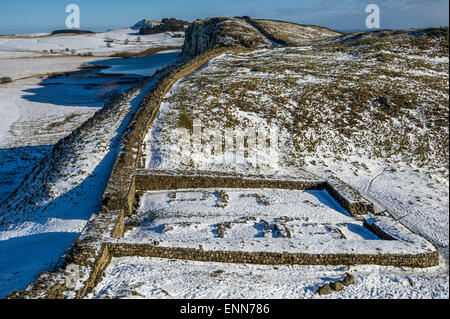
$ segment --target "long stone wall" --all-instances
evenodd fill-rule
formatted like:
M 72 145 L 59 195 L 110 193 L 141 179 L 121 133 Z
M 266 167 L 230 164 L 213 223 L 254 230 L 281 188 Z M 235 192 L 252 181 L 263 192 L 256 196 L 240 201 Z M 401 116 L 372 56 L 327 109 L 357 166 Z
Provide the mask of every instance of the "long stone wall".
M 255 20 L 250 17 L 246 16 L 242 18 L 244 19 L 244 20 L 255 28 L 262 34 L 267 38 L 274 42 L 278 43 L 279 45 L 286 46 L 295 46 L 297 45 L 293 43 L 289 43 L 283 40 L 276 37 L 271 33 L 263 27 Z
M 147 244 L 110 244 L 109 249 L 112 257 L 133 257 L 131 256 L 188 260 L 195 261 L 231 263 L 257 264 L 264 265 L 329 265 L 333 266 L 344 265 L 358 265 L 362 264 L 388 266 L 405 267 L 424 268 L 437 265 L 438 261 L 438 252 L 413 255 L 407 255 L 381 254 L 377 255 L 351 254 L 307 254 L 285 253 L 257 252 L 225 251 L 205 251 L 196 249 L 159 247 L 155 245 Z
M 62 258 L 63 262 L 59 265 L 57 271 L 41 273 L 34 282 L 26 290 L 13 292 L 6 298 L 48 298 L 52 299 L 70 296 L 74 298 L 83 298 L 95 284 L 107 264 L 110 257 L 108 251 L 102 243 L 102 238 L 115 238 L 122 237 L 124 232 L 124 217 L 132 212 L 135 193 L 133 173 L 137 168 L 140 161 L 140 152 L 142 141 L 146 132 L 153 122 L 158 112 L 161 101 L 173 84 L 201 67 L 211 59 L 227 51 L 223 48 L 219 48 L 204 53 L 182 64 L 169 66 L 155 74 L 150 80 L 157 81 L 154 89 L 145 97 L 121 141 L 121 147 L 102 199 L 103 205 L 102 210 L 85 228 L 79 238 L 68 250 Z M 65 268 L 72 263 L 82 267 L 81 274 L 83 278 L 81 288 L 72 289 L 65 286 L 65 280 L 71 275 Z
M 150 174 L 146 175 L 135 175 L 135 188 L 142 191 L 161 190 L 191 189 L 208 188 L 259 188 L 282 189 L 291 189 L 304 190 L 323 189 L 323 183 L 319 180 L 279 180 L 263 179 L 265 178 L 254 179 L 238 176 L 229 176 L 201 175 L 190 176 L 181 174 L 177 176 Z
M 124 139 L 123 151 L 119 154 L 106 190 L 103 197 L 103 211 L 122 209 L 128 214 L 132 213 L 135 189 L 133 178 L 134 172 L 139 166 L 141 155 L 142 143 L 146 133 L 155 119 L 158 113 L 160 105 L 164 97 L 175 83 L 190 74 L 197 70 L 210 60 L 226 52 L 224 48 L 220 49 L 215 49 L 202 54 L 190 60 L 183 65 L 172 70 L 162 78 L 160 80 L 155 88 L 144 100 L 144 106 L 138 113 L 129 130 L 129 132 Z

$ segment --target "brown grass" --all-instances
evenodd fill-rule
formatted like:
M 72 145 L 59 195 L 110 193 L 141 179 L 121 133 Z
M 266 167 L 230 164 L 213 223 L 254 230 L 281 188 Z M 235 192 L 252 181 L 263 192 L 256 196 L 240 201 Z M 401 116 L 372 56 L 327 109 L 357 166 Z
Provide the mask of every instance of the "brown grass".
M 186 80 L 169 100 L 173 105 L 174 125 L 186 126 L 191 117 L 200 117 L 207 126 L 240 129 L 252 124 L 235 119 L 235 111 L 248 112 L 278 125 L 292 135 L 291 146 L 285 146 L 285 161 L 297 166 L 304 164 L 303 158 L 317 153 L 330 154 L 337 161 L 345 161 L 349 154 L 365 155 L 370 158 L 395 159 L 436 168 L 448 167 L 449 114 L 448 97 L 448 62 L 433 63 L 428 59 L 431 51 L 437 57 L 445 57 L 445 38 L 419 38 L 420 45 L 406 32 L 393 32 L 383 31 L 368 39 L 355 38 L 354 42 L 334 45 L 317 46 L 307 51 L 292 49 L 263 53 L 247 56 L 231 54 L 227 60 L 216 60 L 214 72 L 206 70 L 197 73 Z M 300 82 L 309 77 L 317 78 L 318 82 L 312 81 Z M 424 135 L 420 132 L 426 128 L 428 132 Z M 347 59 L 334 60 L 343 57 Z
M 182 48 L 178 46 L 166 46 L 164 47 L 150 48 L 142 51 L 136 52 L 122 52 L 111 55 L 111 57 L 126 58 L 134 58 L 147 56 L 155 54 L 162 51 L 174 50 L 178 50 Z

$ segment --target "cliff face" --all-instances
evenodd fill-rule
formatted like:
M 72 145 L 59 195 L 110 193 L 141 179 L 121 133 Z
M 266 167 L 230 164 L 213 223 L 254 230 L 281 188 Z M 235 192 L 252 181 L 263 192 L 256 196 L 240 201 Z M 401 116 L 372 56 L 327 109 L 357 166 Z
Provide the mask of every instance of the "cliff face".
M 183 47 L 183 57 L 188 58 L 198 55 L 210 49 L 220 47 L 234 47 L 259 48 L 266 48 L 271 47 L 271 42 L 244 20 L 239 18 L 210 18 L 212 19 L 196 20 L 186 31 L 186 36 L 185 43 Z
M 183 58 L 189 58 L 195 56 L 213 48 L 222 47 L 242 47 L 254 49 L 284 46 L 298 46 L 309 45 L 318 41 L 330 41 L 341 34 L 329 29 L 317 26 L 302 25 L 288 22 L 269 20 L 256 20 L 249 17 L 235 18 L 213 18 L 195 21 L 187 30 L 185 43 L 183 49 Z

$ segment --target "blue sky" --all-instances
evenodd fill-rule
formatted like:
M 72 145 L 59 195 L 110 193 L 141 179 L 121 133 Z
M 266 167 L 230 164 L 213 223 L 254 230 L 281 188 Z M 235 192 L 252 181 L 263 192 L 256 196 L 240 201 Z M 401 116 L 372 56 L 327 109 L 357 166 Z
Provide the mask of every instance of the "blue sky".
M 370 3 L 379 4 L 381 11 L 381 28 L 412 28 L 449 25 L 449 0 L 316 0 L 164 0 L 36 0 L 0 0 L 0 34 L 28 32 L 44 32 L 65 28 L 65 21 L 68 14 L 64 12 L 66 5 L 73 3 L 80 7 L 81 15 L 81 28 L 97 31 L 133 25 L 137 21 L 144 18 L 159 19 L 166 17 L 174 17 L 192 21 L 198 18 L 221 16 L 236 16 L 249 15 L 253 17 L 277 19 L 307 24 L 319 25 L 341 30 L 363 29 L 366 17 L 365 8 Z

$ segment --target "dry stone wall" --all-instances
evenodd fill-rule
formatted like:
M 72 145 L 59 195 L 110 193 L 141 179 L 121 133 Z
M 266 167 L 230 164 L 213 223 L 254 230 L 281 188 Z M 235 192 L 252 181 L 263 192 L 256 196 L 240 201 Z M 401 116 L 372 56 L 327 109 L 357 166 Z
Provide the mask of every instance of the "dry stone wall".
M 142 143 L 146 133 L 157 116 L 161 102 L 164 97 L 175 83 L 198 69 L 211 59 L 225 53 L 225 49 L 215 49 L 202 54 L 190 60 L 184 64 L 173 69 L 160 79 L 154 90 L 148 94 L 144 101 L 143 106 L 135 118 L 130 127 L 129 132 L 124 138 L 123 148 L 118 157 L 109 182 L 103 197 L 103 211 L 122 209 L 128 214 L 132 213 L 134 199 L 135 187 L 133 178 L 134 170 L 138 168 L 140 162 L 141 156 Z
M 244 20 L 255 28 L 262 34 L 267 38 L 276 43 L 283 46 L 296 46 L 296 44 L 294 43 L 289 43 L 283 40 L 278 38 L 271 33 L 260 25 L 257 21 L 247 16 L 243 17 Z
M 332 176 L 325 182 L 324 187 L 331 196 L 338 202 L 351 214 L 356 217 L 359 215 L 363 215 L 369 213 L 375 214 L 374 205 L 366 199 L 357 191 L 336 177 Z
M 334 266 L 341 265 L 358 265 L 362 264 L 403 267 L 407 267 L 422 268 L 434 266 L 438 263 L 438 252 L 413 255 L 399 255 L 383 254 L 375 255 L 353 254 L 307 254 L 285 253 L 229 251 L 205 251 L 197 249 L 160 247 L 156 245 L 146 244 L 110 244 L 109 249 L 112 257 L 130 257 L 134 256 L 185 260 L 209 262 L 236 263 L 268 265 L 330 265 Z
M 207 175 L 191 176 L 182 174 L 177 176 L 150 174 L 145 175 L 135 175 L 135 188 L 142 191 L 159 190 L 193 189 L 204 188 L 259 188 L 282 189 L 291 189 L 304 190 L 323 189 L 323 183 L 319 180 L 301 180 L 297 181 L 281 180 L 273 180 L 261 178 L 257 179 L 248 178 L 243 176 L 230 176 L 226 177 L 213 174 Z
M 245 176 L 239 175 L 227 176 L 214 172 L 192 175 L 181 172 L 177 175 L 170 175 L 157 172 L 142 174 L 141 170 L 139 174 L 134 176 L 134 189 L 142 191 L 165 190 L 208 188 L 259 188 L 282 189 L 309 190 L 320 190 L 324 189 L 343 207 L 351 214 L 356 217 L 369 213 L 375 213 L 374 205 L 363 197 L 359 192 L 335 177 L 331 177 L 325 181 L 320 179 L 319 177 L 311 176 L 307 179 L 300 180 L 269 178 L 262 176 Z
M 83 231 L 76 243 L 70 247 L 61 259 L 63 260 L 56 271 L 41 273 L 34 282 L 23 291 L 16 291 L 6 297 L 11 299 L 18 298 L 83 298 L 93 287 L 109 261 L 110 256 L 104 242 L 106 238 L 123 236 L 124 230 L 124 216 L 132 211 L 135 192 L 133 173 L 140 161 L 140 147 L 145 134 L 156 116 L 162 99 L 174 83 L 196 70 L 213 58 L 225 52 L 225 49 L 215 49 L 198 56 L 183 64 L 169 66 L 155 74 L 149 81 L 154 80 L 158 81 L 154 89 L 145 98 L 130 124 L 126 134 L 122 137 L 121 147 L 109 181 L 103 196 L 103 205 L 101 213 L 94 217 Z M 81 267 L 81 288 L 68 288 L 65 283 L 70 274 L 66 269 L 71 263 Z M 99 111 L 96 117 L 101 117 L 104 111 Z M 95 117 L 92 121 L 98 120 Z

